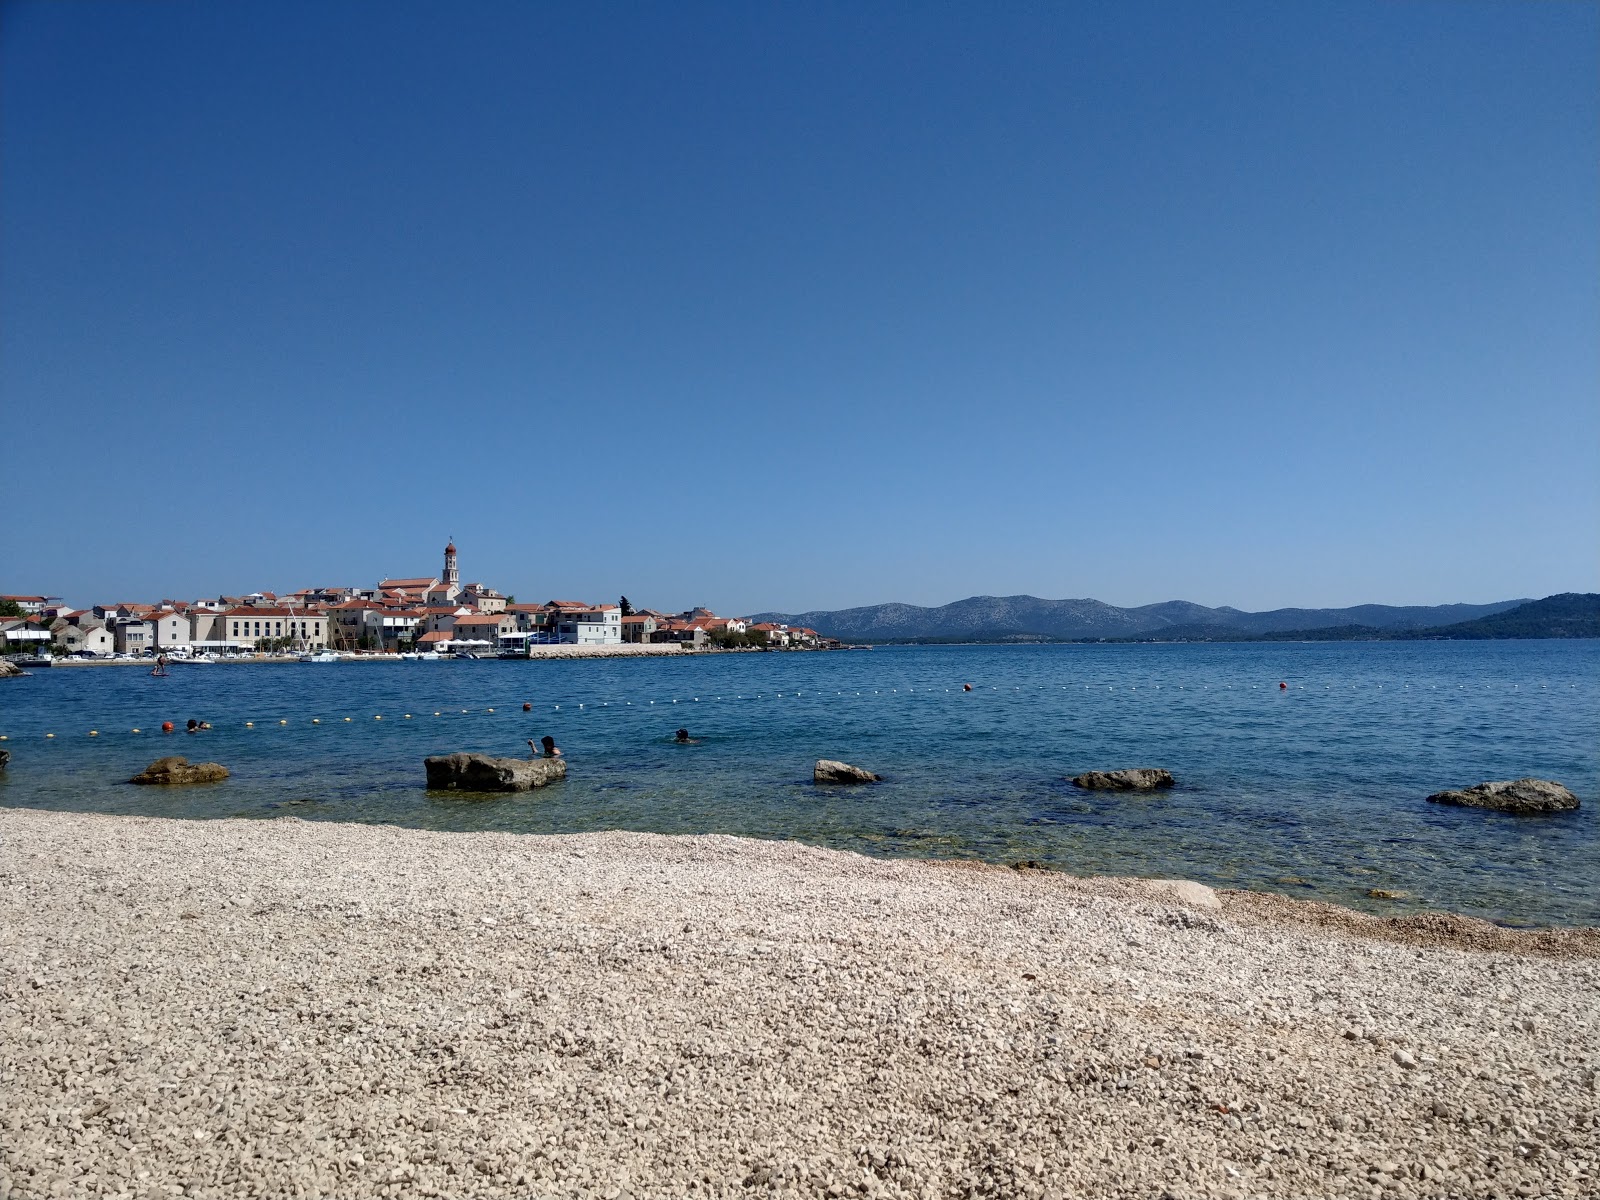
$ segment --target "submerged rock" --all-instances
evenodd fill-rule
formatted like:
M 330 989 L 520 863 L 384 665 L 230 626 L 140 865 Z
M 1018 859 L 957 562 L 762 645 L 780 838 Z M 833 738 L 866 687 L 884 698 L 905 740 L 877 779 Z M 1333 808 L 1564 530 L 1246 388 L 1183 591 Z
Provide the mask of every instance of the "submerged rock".
M 820 784 L 876 782 L 880 780 L 880 776 L 864 769 L 836 760 L 817 760 L 814 769 L 814 782 Z
M 155 761 L 129 781 L 135 784 L 173 786 L 216 782 L 229 778 L 229 772 L 227 768 L 217 763 L 190 764 L 185 757 L 178 756 L 168 756 Z
M 1071 783 L 1080 788 L 1094 790 L 1150 790 L 1173 787 L 1176 781 L 1168 770 L 1154 768 L 1133 768 L 1105 772 L 1091 771 L 1072 778 Z
M 458 790 L 476 792 L 520 792 L 542 787 L 566 777 L 567 767 L 564 758 L 501 758 L 475 753 L 457 753 L 424 759 L 429 790 Z
M 1520 815 L 1537 815 L 1575 811 L 1581 806 L 1577 796 L 1560 783 L 1532 778 L 1518 780 L 1484 782 L 1466 789 L 1442 791 L 1425 797 L 1429 803 L 1484 808 Z

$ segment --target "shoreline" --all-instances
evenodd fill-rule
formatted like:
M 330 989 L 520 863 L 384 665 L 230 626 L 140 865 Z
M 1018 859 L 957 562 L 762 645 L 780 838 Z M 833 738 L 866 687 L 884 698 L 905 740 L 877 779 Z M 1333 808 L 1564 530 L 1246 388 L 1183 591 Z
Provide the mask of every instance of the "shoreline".
M 1510 931 L 1462 918 L 1375 918 L 1327 906 L 1169 882 L 1078 878 L 1055 872 L 902 860 L 715 835 L 446 833 L 281 819 L 199 821 L 0 808 L 0 1112 L 0 1191 L 32 1198 L 60 1183 L 75 1194 L 305 1195 L 540 1195 L 584 1189 L 644 1196 L 775 1194 L 1148 1196 L 1583 1194 L 1600 1178 L 1592 1140 L 1600 1040 L 1598 930 Z
M 619 645 L 556 645 L 531 648 L 527 655 L 509 659 L 500 659 L 494 655 L 468 661 L 510 661 L 582 658 L 613 658 L 694 657 L 729 654 L 777 653 L 782 654 L 827 652 L 822 650 L 775 648 L 765 651 L 756 648 L 714 647 L 687 649 L 677 644 L 625 644 Z M 169 667 L 257 664 L 283 665 L 301 663 L 298 655 L 260 654 L 232 657 L 212 662 L 196 662 L 181 658 L 170 658 Z M 119 667 L 152 667 L 155 659 L 76 659 L 62 658 L 54 661 L 50 666 L 36 669 Z M 338 664 L 304 664 L 309 665 L 342 665 L 346 663 L 392 663 L 418 660 L 404 658 L 399 654 L 387 654 L 347 652 L 349 657 L 342 658 Z M 436 661 L 454 661 L 453 656 L 447 656 Z

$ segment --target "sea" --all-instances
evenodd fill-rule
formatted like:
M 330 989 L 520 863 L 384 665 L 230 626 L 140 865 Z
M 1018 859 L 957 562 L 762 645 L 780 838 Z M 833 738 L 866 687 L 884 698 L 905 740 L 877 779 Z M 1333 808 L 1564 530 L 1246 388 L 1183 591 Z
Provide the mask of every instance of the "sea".
M 0 806 L 200 819 L 241 818 L 380 823 L 437 830 L 557 833 L 616 829 L 788 839 L 876 856 L 1038 863 L 1072 873 L 1178 878 L 1324 900 L 1387 915 L 1449 910 L 1512 925 L 1600 925 L 1600 641 L 1549 641 L 879 647 L 862 651 L 706 654 L 667 658 L 174 665 L 165 679 L 137 667 L 52 668 L 0 684 L 0 746 L 12 754 L 0 778 Z M 568 779 L 532 793 L 479 798 L 425 789 L 424 757 L 461 750 L 522 757 L 546 733 L 565 751 Z M 1559 780 L 1582 798 L 1578 813 L 1524 818 L 1426 803 L 1432 791 L 1526 776 Z M 224 763 L 233 774 L 222 784 L 175 789 L 129 786 L 128 777 L 168 754 Z M 1068 780 L 1084 770 L 1167 767 L 1178 786 L 1150 794 L 1083 792 Z M 840 759 L 882 774 L 881 784 L 815 786 L 816 759 Z M 212 725 L 200 735 L 182 732 L 190 717 Z

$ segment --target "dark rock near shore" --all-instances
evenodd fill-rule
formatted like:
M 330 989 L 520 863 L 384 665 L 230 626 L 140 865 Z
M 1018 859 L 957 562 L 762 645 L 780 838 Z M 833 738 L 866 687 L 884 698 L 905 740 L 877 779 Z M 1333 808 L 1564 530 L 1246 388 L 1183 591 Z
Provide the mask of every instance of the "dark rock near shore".
M 1517 780 L 1484 782 L 1466 789 L 1445 791 L 1426 796 L 1428 802 L 1448 805 L 1484 808 L 1519 815 L 1540 815 L 1575 811 L 1581 806 L 1578 797 L 1560 783 L 1530 778 Z
M 567 767 L 564 758 L 501 758 L 475 753 L 457 753 L 426 758 L 427 787 L 431 790 L 457 790 L 475 792 L 520 792 L 542 787 L 566 777 Z
M 880 776 L 864 769 L 836 760 L 817 760 L 814 769 L 814 782 L 820 784 L 866 783 L 880 781 Z
M 129 781 L 134 784 L 172 786 L 217 782 L 229 778 L 229 772 L 227 768 L 217 763 L 190 764 L 185 757 L 178 756 L 168 756 L 155 761 Z
M 4 769 L 8 765 L 10 757 L 10 751 L 5 749 L 0 749 L 0 769 Z
M 1106 772 L 1098 771 L 1087 772 L 1072 778 L 1071 783 L 1080 788 L 1094 790 L 1142 791 L 1174 787 L 1175 781 L 1170 772 L 1164 769 L 1146 768 L 1133 768 Z
M 27 674 L 19 666 L 0 658 L 0 678 L 11 677 L 19 677 Z

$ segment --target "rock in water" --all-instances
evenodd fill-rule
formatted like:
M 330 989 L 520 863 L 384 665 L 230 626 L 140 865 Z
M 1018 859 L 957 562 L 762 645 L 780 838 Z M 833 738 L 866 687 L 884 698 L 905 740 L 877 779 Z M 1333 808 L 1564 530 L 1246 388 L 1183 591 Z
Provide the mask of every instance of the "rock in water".
M 864 769 L 836 760 L 817 760 L 814 769 L 814 782 L 820 784 L 855 783 L 875 782 L 880 780 L 880 776 Z
M 1560 783 L 1530 778 L 1520 780 L 1484 782 L 1466 789 L 1439 792 L 1426 797 L 1427 801 L 1440 804 L 1484 808 L 1520 815 L 1537 815 L 1575 811 L 1581 806 L 1577 796 Z
M 0 749 L 0 769 L 4 769 L 8 765 L 10 757 L 10 751 L 5 749 Z
M 1071 783 L 1080 788 L 1095 790 L 1149 790 L 1174 787 L 1175 781 L 1170 772 L 1164 769 L 1136 768 L 1105 772 L 1091 771 L 1072 778 Z
M 431 790 L 457 790 L 475 792 L 520 792 L 542 787 L 566 777 L 567 767 L 564 758 L 499 758 L 477 753 L 457 753 L 426 758 L 427 787 Z
M 186 785 L 221 781 L 229 777 L 229 769 L 217 763 L 190 764 L 185 757 L 171 756 L 157 760 L 131 779 L 131 783 L 143 785 Z
M 19 677 L 27 674 L 22 669 L 15 664 L 0 658 L 0 678 L 11 677 Z

